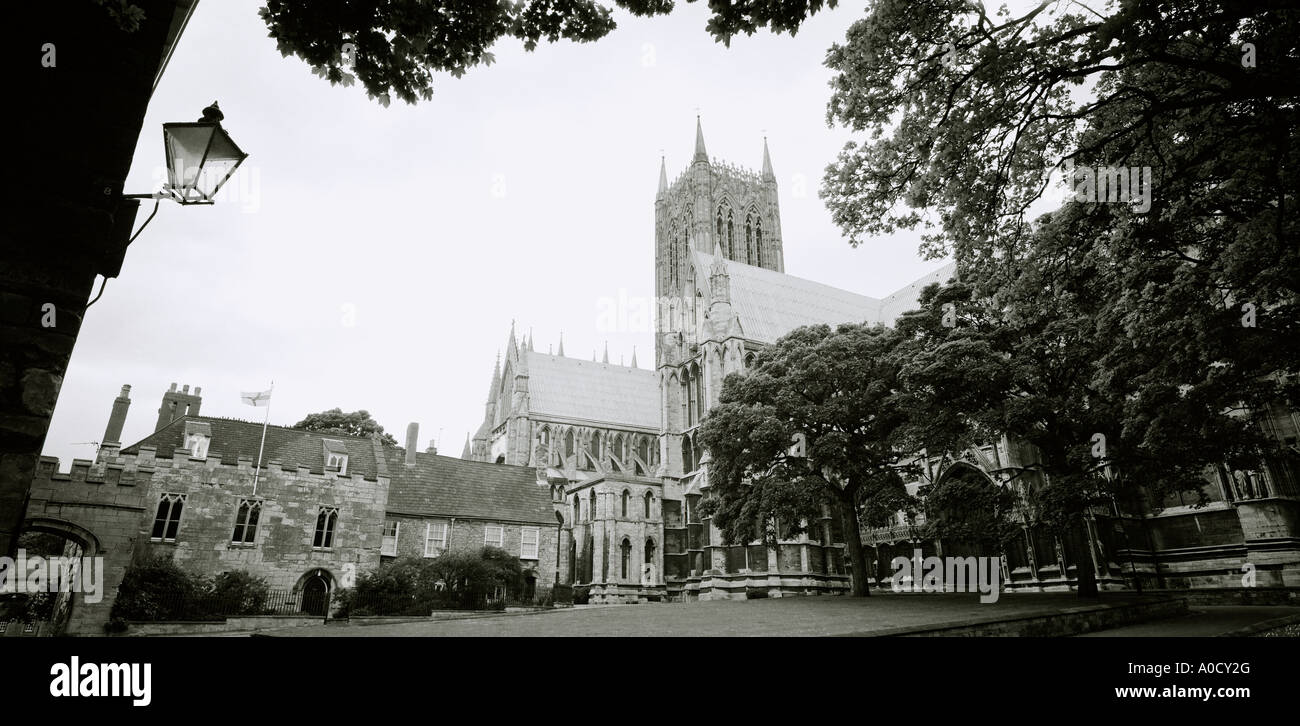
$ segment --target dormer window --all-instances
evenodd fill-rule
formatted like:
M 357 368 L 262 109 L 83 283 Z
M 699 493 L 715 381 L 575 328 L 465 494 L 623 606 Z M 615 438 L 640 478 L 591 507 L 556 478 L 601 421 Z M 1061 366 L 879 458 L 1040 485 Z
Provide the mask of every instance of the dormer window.
M 206 459 L 211 438 L 211 433 L 209 424 L 205 422 L 187 421 L 184 430 L 184 448 L 190 451 L 190 459 Z
M 323 440 L 323 453 L 326 472 L 334 472 L 340 475 L 346 475 L 348 464 L 348 452 L 343 442 L 332 440 Z

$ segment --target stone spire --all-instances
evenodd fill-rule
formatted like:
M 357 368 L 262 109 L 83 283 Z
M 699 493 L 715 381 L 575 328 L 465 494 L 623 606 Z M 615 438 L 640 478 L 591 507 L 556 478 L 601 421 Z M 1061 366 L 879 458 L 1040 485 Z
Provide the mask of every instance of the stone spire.
M 490 386 L 488 398 L 490 402 L 494 400 L 496 393 L 500 386 L 501 380 L 500 352 L 498 352 Z
M 534 350 L 533 340 L 534 338 L 532 328 L 530 328 L 528 337 L 526 345 L 526 349 L 530 352 Z
M 607 364 L 609 363 L 608 343 L 609 342 L 605 341 L 604 348 L 602 363 Z
M 560 333 L 558 346 L 557 355 L 561 357 L 564 357 L 563 335 L 562 330 Z
M 657 197 L 661 197 L 668 191 L 668 186 L 666 172 L 666 160 L 661 156 L 661 166 L 658 185 Z
M 512 320 L 507 349 L 507 360 L 513 360 L 518 352 L 518 347 L 515 330 L 515 321 Z
M 703 137 L 701 121 L 697 114 L 697 129 L 693 162 L 698 161 L 703 161 L 707 163 L 708 158 Z
M 631 363 L 631 367 L 635 368 L 638 367 L 636 355 L 636 348 L 634 345 L 633 347 Z
M 467 432 L 464 446 L 460 458 L 463 460 L 471 460 L 472 456 L 471 441 L 470 434 Z
M 775 176 L 773 170 L 770 158 L 766 137 L 764 137 L 763 144 L 763 149 L 762 176 L 763 180 L 775 180 Z

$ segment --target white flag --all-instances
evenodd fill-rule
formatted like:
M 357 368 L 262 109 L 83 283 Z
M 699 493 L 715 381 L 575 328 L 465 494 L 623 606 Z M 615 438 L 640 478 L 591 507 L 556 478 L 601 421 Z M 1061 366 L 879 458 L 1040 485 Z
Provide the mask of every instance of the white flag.
M 245 404 L 257 407 L 262 406 L 269 406 L 271 395 L 271 390 L 259 392 L 241 392 L 241 401 Z

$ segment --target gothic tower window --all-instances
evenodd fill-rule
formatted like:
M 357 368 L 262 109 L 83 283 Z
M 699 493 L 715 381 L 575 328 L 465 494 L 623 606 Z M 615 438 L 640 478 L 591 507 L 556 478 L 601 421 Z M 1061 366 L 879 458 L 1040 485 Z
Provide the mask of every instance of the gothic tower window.
M 755 229 L 754 234 L 756 258 L 756 266 L 763 266 L 762 247 L 762 235 L 761 218 L 755 220 Z
M 687 370 L 686 378 L 687 384 L 687 408 L 686 423 L 687 427 L 694 426 L 698 420 L 696 416 L 698 403 L 699 375 L 698 369 L 693 363 Z
M 694 457 L 692 441 L 689 436 L 683 436 L 682 443 L 683 473 L 688 473 L 694 470 Z
M 596 519 L 597 511 L 597 496 L 594 488 L 589 495 L 589 519 L 594 520 Z
M 691 384 L 689 367 L 683 371 L 681 382 L 681 390 L 682 426 L 685 427 L 689 426 L 689 413 L 691 409 L 689 401 L 690 398 Z
M 620 546 L 621 554 L 621 579 L 628 579 L 628 573 L 632 547 L 628 538 L 624 537 Z
M 716 220 L 716 244 L 721 245 L 724 239 L 724 227 L 723 208 L 719 207 L 717 211 Z
M 734 234 L 734 225 L 732 212 L 728 209 L 726 224 L 727 255 L 729 259 L 736 259 L 735 241 Z
M 653 538 L 647 538 L 645 545 L 645 549 L 644 560 L 646 564 L 654 564 L 655 544 Z
M 651 517 L 653 498 L 653 492 L 647 491 L 643 498 L 643 515 L 646 520 L 650 519 Z
M 628 506 L 630 498 L 630 493 L 626 489 L 622 492 L 621 501 L 621 518 L 628 518 Z
M 754 265 L 754 244 L 753 235 L 752 216 L 747 214 L 745 224 L 745 232 L 746 260 L 747 264 Z
M 696 364 L 692 364 L 692 377 L 694 388 L 691 401 L 693 409 L 691 418 L 694 425 L 702 419 L 705 406 L 704 397 L 704 389 L 703 380 L 699 368 Z
M 571 429 L 567 429 L 565 437 L 565 457 L 572 457 L 574 454 L 575 444 L 573 430 Z

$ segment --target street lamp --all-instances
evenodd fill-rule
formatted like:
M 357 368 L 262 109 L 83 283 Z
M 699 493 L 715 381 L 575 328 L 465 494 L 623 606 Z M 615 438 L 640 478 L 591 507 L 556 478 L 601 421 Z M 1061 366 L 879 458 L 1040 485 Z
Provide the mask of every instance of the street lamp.
M 196 122 L 164 123 L 163 130 L 167 169 L 167 180 L 160 191 L 149 194 L 125 194 L 117 198 L 113 234 L 109 244 L 103 248 L 98 270 L 104 277 L 98 294 L 86 305 L 87 309 L 101 297 L 108 278 L 119 275 L 126 250 L 149 224 L 157 213 L 160 200 L 170 199 L 182 205 L 213 204 L 217 193 L 248 155 L 239 148 L 221 126 L 224 115 L 215 102 L 203 110 L 201 119 Z M 154 208 L 143 224 L 132 235 L 131 231 L 139 205 L 138 199 L 155 199 Z M 111 190 L 106 188 L 104 194 L 109 195 Z
M 158 193 L 143 195 L 124 195 L 128 198 L 170 199 L 183 205 L 200 204 L 213 204 L 217 193 L 248 155 L 240 149 L 221 126 L 224 115 L 215 102 L 203 110 L 200 121 L 164 123 L 163 128 L 167 174 L 167 181 Z

